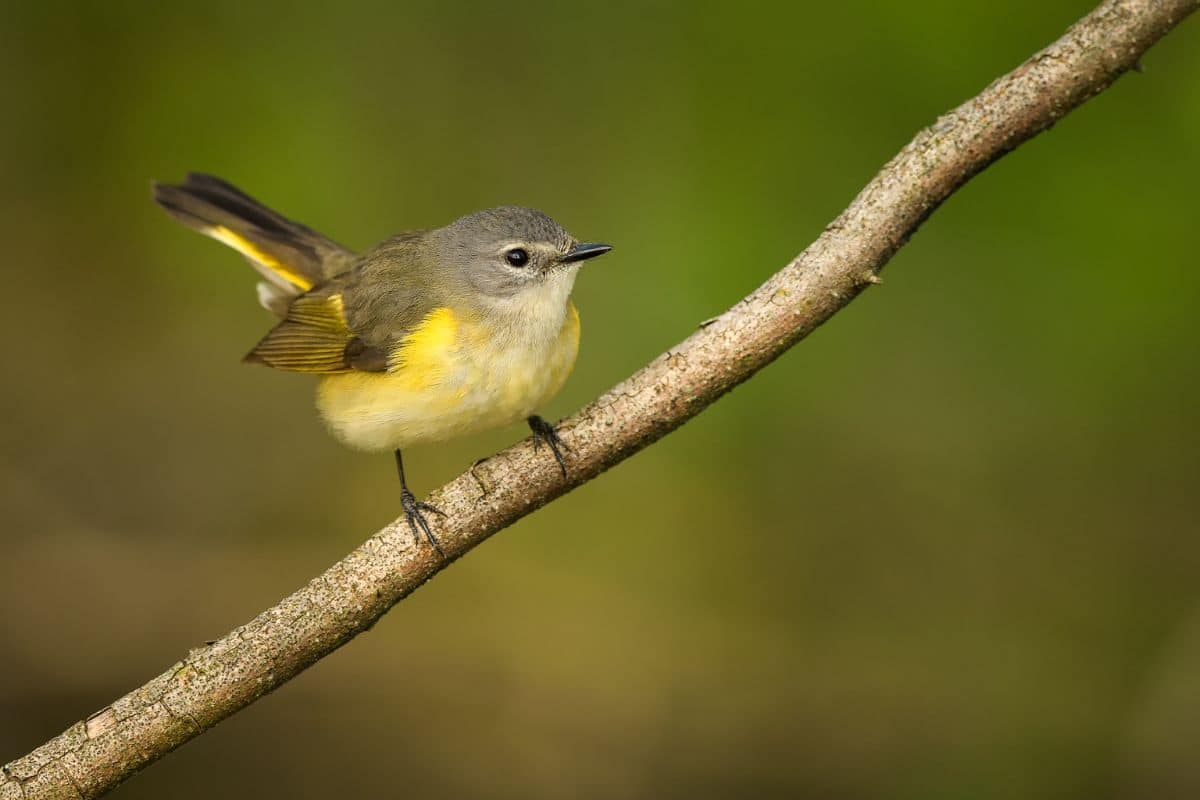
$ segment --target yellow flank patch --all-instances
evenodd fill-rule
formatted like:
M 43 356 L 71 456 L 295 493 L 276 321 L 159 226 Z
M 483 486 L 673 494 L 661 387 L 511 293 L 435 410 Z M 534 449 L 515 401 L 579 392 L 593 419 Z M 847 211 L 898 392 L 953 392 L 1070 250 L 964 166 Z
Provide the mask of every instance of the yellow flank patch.
M 442 307 L 430 312 L 414 330 L 395 347 L 390 355 L 391 371 L 404 380 L 408 387 L 414 389 L 435 385 L 441 381 L 448 367 L 454 363 L 453 352 L 458 338 L 459 320 L 450 308 Z
M 561 324 L 549 332 L 519 325 L 498 332 L 470 313 L 442 308 L 434 309 L 390 353 L 390 371 L 383 373 L 352 371 L 324 375 L 318 391 L 318 406 L 323 418 L 338 438 L 353 447 L 374 452 L 422 443 L 431 443 L 508 424 L 529 416 L 560 389 L 574 365 L 579 339 L 579 318 L 574 306 L 569 304 Z
M 573 301 L 568 301 L 568 316 L 564 324 L 562 335 L 566 337 L 573 347 L 577 350 L 579 341 L 581 325 L 579 313 Z M 572 358 L 571 364 L 573 368 L 574 359 Z
M 245 238 L 225 226 L 215 226 L 205 231 L 208 235 L 268 268 L 282 277 L 291 284 L 305 291 L 311 289 L 313 285 L 311 281 L 288 267 Z

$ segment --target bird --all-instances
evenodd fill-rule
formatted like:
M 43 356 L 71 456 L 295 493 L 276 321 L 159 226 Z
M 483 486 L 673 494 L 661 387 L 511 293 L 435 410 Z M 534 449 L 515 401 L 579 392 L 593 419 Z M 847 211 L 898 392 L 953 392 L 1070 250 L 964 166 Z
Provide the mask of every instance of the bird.
M 281 370 L 316 374 L 316 409 L 335 438 L 353 449 L 370 452 L 392 451 L 401 487 L 401 507 L 416 542 L 425 541 L 445 556 L 425 513 L 446 516 L 438 507 L 417 499 L 407 484 L 402 451 L 414 445 L 434 443 L 526 420 L 538 447 L 545 443 L 566 478 L 563 445 L 554 426 L 535 412 L 561 389 L 577 361 L 581 321 L 570 295 L 582 263 L 612 250 L 609 244 L 578 241 L 544 212 L 513 204 L 469 213 L 442 227 L 398 233 L 360 254 L 275 211 L 219 177 L 192 172 L 179 184 L 153 183 L 153 198 L 173 219 L 240 252 L 258 273 L 257 301 L 279 319 L 242 360 Z

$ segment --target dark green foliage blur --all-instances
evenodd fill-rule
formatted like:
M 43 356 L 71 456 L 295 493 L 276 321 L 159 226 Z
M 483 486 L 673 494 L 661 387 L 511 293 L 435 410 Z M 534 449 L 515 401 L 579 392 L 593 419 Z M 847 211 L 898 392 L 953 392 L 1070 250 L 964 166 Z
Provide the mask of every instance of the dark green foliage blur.
M 1200 789 L 1200 350 L 1197 180 L 1200 176 L 1200 22 L 1192 21 L 1156 47 L 1135 74 L 974 180 L 932 217 L 874 288 L 808 341 L 676 434 L 497 537 L 403 603 L 366 636 L 117 790 L 114 798 L 579 797 L 1089 798 L 1194 796 Z M 149 182 L 200 168 L 224 176 L 283 211 L 355 247 L 492 204 L 542 207 L 580 237 L 612 242 L 618 249 L 583 272 L 575 295 L 585 325 L 579 368 L 547 416 L 569 413 L 742 297 L 813 239 L 881 165 L 919 129 L 1060 34 L 1090 2 L 602 3 L 7 3 L 0 10 L 0 215 L 4 310 L 0 318 L 0 762 L 19 755 L 300 586 L 400 512 L 391 459 L 346 452 L 324 433 L 312 409 L 312 380 L 238 363 L 271 321 L 254 301 L 254 276 L 237 255 L 175 224 L 149 201 Z M 423 494 L 477 459 L 527 434 L 519 428 L 408 453 L 409 478 Z

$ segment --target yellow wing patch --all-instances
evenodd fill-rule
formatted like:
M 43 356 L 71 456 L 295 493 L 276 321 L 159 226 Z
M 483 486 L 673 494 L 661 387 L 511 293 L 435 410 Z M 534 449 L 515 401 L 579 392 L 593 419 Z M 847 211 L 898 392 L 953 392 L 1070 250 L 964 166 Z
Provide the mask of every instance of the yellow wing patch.
M 209 228 L 204 231 L 214 239 L 236 250 L 246 257 L 274 272 L 290 284 L 305 292 L 313 288 L 313 283 L 307 278 L 293 270 L 270 255 L 241 235 L 226 227 L 217 225 Z
M 323 373 L 342 372 L 352 368 L 347 362 L 347 346 L 354 337 L 348 328 L 340 295 L 316 296 L 304 295 L 294 301 L 290 307 L 287 318 L 270 331 L 246 357 L 247 361 L 259 362 L 282 370 Z

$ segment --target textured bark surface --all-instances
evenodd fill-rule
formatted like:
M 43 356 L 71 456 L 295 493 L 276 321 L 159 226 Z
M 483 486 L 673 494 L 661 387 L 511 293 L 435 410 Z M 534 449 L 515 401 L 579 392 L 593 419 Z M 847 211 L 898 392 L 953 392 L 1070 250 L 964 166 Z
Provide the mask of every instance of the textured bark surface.
M 917 135 L 805 251 L 745 299 L 563 423 L 559 433 L 571 449 L 566 480 L 546 452 L 536 453 L 528 440 L 494 456 L 431 495 L 429 500 L 447 512 L 447 518 L 431 518 L 449 558 L 461 555 L 496 532 L 674 430 L 807 335 L 877 279 L 876 274 L 930 214 L 966 180 L 1100 91 L 1137 64 L 1141 54 L 1200 4 L 1200 0 L 1109 0 L 1072 27 L 1062 38 Z M 195 649 L 162 674 L 23 757 L 2 767 L 0 799 L 98 797 L 142 768 L 277 687 L 374 624 L 387 610 L 447 565 L 430 547 L 417 545 L 403 520 L 386 527 L 306 586 L 220 640 Z

